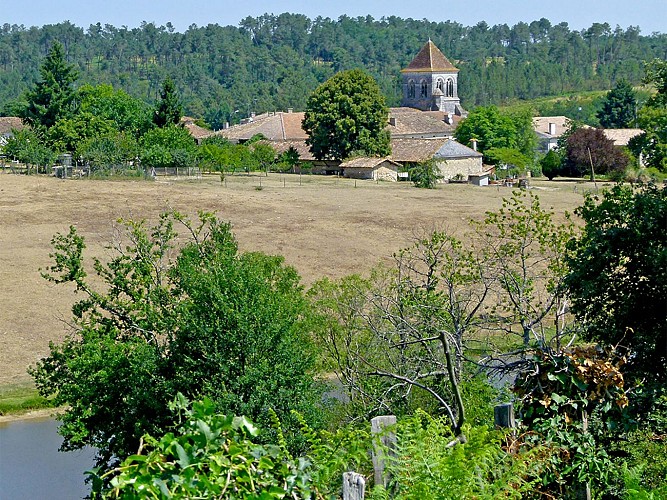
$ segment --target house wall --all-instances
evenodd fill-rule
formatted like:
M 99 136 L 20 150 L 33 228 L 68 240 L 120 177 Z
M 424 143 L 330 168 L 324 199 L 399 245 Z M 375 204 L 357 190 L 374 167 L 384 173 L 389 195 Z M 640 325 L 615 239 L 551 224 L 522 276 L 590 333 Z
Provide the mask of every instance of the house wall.
M 449 159 L 444 162 L 439 160 L 438 164 L 443 180 L 448 180 L 453 178 L 459 174 L 463 175 L 463 179 L 468 179 L 468 174 L 479 174 L 483 172 L 482 157 L 473 157 L 471 158 L 463 158 Z
M 374 169 L 366 168 L 355 168 L 345 167 L 343 175 L 348 178 L 390 181 L 395 182 L 398 178 L 397 170 L 382 166 L 380 166 Z

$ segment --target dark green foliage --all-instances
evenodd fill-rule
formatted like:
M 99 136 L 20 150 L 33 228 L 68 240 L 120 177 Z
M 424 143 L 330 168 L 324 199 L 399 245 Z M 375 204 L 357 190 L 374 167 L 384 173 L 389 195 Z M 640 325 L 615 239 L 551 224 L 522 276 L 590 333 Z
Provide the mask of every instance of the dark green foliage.
M 561 173 L 562 163 L 562 158 L 555 150 L 551 149 L 547 153 L 539 162 L 542 174 L 550 180 L 557 176 Z
M 583 323 L 585 337 L 605 344 L 627 346 L 634 354 L 629 358 L 628 369 L 636 375 L 648 374 L 651 380 L 665 380 L 666 372 L 660 368 L 667 365 L 667 275 L 664 271 L 667 266 L 667 191 L 651 185 L 634 192 L 630 187 L 616 186 L 599 196 L 587 196 L 584 204 L 577 212 L 586 224 L 582 236 L 571 243 L 572 253 L 568 260 L 569 274 L 567 281 L 573 311 Z
M 438 164 L 438 163 L 433 160 L 428 160 L 430 161 L 422 162 L 409 169 L 410 178 L 415 186 L 419 188 L 435 189 L 439 180 L 442 178 Z
M 636 114 L 636 107 L 637 103 L 635 93 L 630 84 L 624 80 L 620 80 L 612 90 L 607 93 L 602 103 L 602 108 L 597 114 L 602 128 L 608 128 L 617 129 L 630 127 L 634 121 Z
M 605 137 L 603 130 L 585 127 L 580 127 L 573 131 L 565 140 L 564 165 L 566 175 L 577 177 L 596 174 L 621 175 L 630 162 L 629 156 L 622 150 L 614 145 L 613 141 Z
M 7 24 L 0 32 L 0 109 L 5 109 L 39 79 L 37 69 L 46 52 L 45 41 L 56 39 L 64 43 L 67 60 L 76 66 L 84 83 L 108 82 L 153 105 L 164 75 L 171 75 L 180 92 L 186 114 L 197 117 L 203 116 L 217 130 L 226 122 L 238 123 L 251 106 L 255 112 L 293 108 L 304 111 L 309 94 L 336 71 L 364 67 L 376 78 L 390 105 L 399 105 L 400 95 L 397 76 L 430 37 L 461 70 L 459 93 L 466 107 L 499 103 L 509 99 L 521 99 L 611 88 L 614 82 L 623 78 L 636 85 L 643 75 L 641 61 L 666 55 L 667 45 L 664 34 L 643 34 L 636 25 L 623 29 L 598 23 L 583 31 L 542 19 L 527 23 L 465 26 L 455 22 L 432 22 L 420 15 L 409 19 L 392 16 L 374 20 L 371 16 L 309 19 L 301 15 L 286 13 L 245 18 L 234 26 L 193 25 L 183 32 L 149 22 L 131 28 L 100 23 L 81 28 L 67 22 L 32 28 Z M 595 118 L 595 111 L 584 109 L 588 116 Z
M 157 103 L 153 118 L 153 122 L 157 127 L 162 128 L 179 124 L 182 114 L 182 107 L 173 81 L 169 77 L 164 80 L 160 93 L 160 98 Z
M 74 110 L 74 100 L 75 92 L 73 86 L 79 76 L 74 66 L 66 62 L 63 46 L 58 42 L 54 42 L 42 64 L 40 71 L 41 78 L 30 91 L 26 92 L 25 97 L 27 107 L 21 116 L 25 121 L 36 129 L 42 130 L 51 128 L 59 119 L 70 117 Z
M 388 109 L 385 103 L 385 99 L 375 81 L 371 76 L 360 70 L 349 70 L 337 74 L 316 89 L 309 99 L 302 127 L 309 135 L 307 142 L 313 155 L 318 159 L 326 158 L 340 160 L 347 158 L 353 154 L 361 154 L 369 156 L 385 156 L 390 154 L 389 136 L 385 129 L 388 118 Z
M 510 164 L 523 171 L 533 162 L 534 150 L 537 143 L 537 139 L 532 127 L 532 116 L 528 110 L 521 110 L 513 112 L 502 112 L 495 106 L 478 107 L 469 113 L 468 117 L 462 121 L 455 131 L 454 135 L 457 141 L 466 145 L 471 145 L 472 141 L 477 140 L 477 150 L 485 155 L 485 161 L 494 164 Z
M 196 147 L 195 143 L 192 137 L 186 129 L 175 125 L 170 125 L 162 128 L 155 128 L 143 135 L 140 141 L 141 150 L 140 155 L 141 162 L 144 166 L 153 167 L 183 167 L 194 166 L 195 161 Z
M 41 395 L 53 397 L 55 404 L 69 407 L 61 418 L 65 450 L 91 445 L 99 449 L 99 463 L 105 467 L 113 458 L 123 458 L 137 451 L 140 437 L 145 434 L 161 435 L 170 423 L 169 402 L 179 391 L 191 398 L 211 397 L 218 412 L 244 414 L 268 428 L 268 408 L 273 408 L 286 426 L 291 445 L 297 446 L 292 436 L 299 425 L 289 412 L 296 408 L 311 422 L 316 422 L 319 396 L 310 373 L 315 358 L 303 323 L 308 313 L 297 273 L 283 264 L 283 258 L 239 253 L 229 225 L 203 213 L 195 224 L 176 214 L 163 216 L 158 224 L 149 230 L 141 223 L 127 222 L 129 241 L 107 265 L 95 260 L 94 271 L 106 287 L 100 292 L 89 283 L 82 259 L 85 243 L 72 227 L 67 235 L 54 236 L 54 263 L 45 275 L 52 283 L 72 283 L 84 298 L 74 305 L 72 321 L 77 330 L 61 344 L 51 344 L 51 353 L 31 370 Z M 182 223 L 189 238 L 178 251 L 173 223 Z

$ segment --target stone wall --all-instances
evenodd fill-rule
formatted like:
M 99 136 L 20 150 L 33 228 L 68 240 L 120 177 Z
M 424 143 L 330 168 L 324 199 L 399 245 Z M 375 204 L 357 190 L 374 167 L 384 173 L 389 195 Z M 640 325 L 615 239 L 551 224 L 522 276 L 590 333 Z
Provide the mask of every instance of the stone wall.
M 467 158 L 449 159 L 445 161 L 439 161 L 438 166 L 443 177 L 442 181 L 451 179 L 457 176 L 457 174 L 461 174 L 462 178 L 467 180 L 469 174 L 479 174 L 483 172 L 482 157 L 473 157 L 471 158 Z

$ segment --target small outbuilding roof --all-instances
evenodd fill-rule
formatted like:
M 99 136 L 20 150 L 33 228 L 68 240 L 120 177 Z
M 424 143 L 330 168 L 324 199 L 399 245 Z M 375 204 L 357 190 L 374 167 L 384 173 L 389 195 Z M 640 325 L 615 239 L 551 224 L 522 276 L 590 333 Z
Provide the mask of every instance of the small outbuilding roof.
M 392 160 L 387 157 L 358 157 L 344 162 L 339 165 L 343 168 L 372 169 L 376 168 L 383 164 L 387 163 L 395 167 L 400 167 L 400 164 Z

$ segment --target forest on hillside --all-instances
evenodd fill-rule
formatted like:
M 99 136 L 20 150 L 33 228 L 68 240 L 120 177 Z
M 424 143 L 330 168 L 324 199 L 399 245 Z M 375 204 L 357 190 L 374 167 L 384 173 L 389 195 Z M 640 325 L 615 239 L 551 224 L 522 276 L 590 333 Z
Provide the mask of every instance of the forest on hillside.
M 553 24 L 547 19 L 509 26 L 505 24 L 490 26 L 483 21 L 470 28 L 455 22 L 433 22 L 395 17 L 376 19 L 371 17 L 309 18 L 299 13 L 244 18 L 238 26 L 194 25 L 181 34 L 169 22 L 165 27 L 146 22 L 135 28 L 96 24 L 83 28 L 67 22 L 37 28 L 5 24 L 0 29 L 0 115 L 12 115 L 25 91 L 39 79 L 39 66 L 54 40 L 63 44 L 67 60 L 79 70 L 79 85 L 107 83 L 152 103 L 167 75 L 173 79 L 182 97 L 185 113 L 205 120 L 216 129 L 226 122 L 235 122 L 252 112 L 291 109 L 304 110 L 308 95 L 321 83 L 340 70 L 362 67 L 375 77 L 391 106 L 400 102 L 400 72 L 429 38 L 461 69 L 459 93 L 465 107 L 500 103 L 509 99 L 526 99 L 572 92 L 609 89 L 622 78 L 636 85 L 643 78 L 643 61 L 667 57 L 667 34 L 642 35 L 639 27 L 613 28 L 607 23 L 594 23 L 588 30 L 571 30 L 567 23 Z

